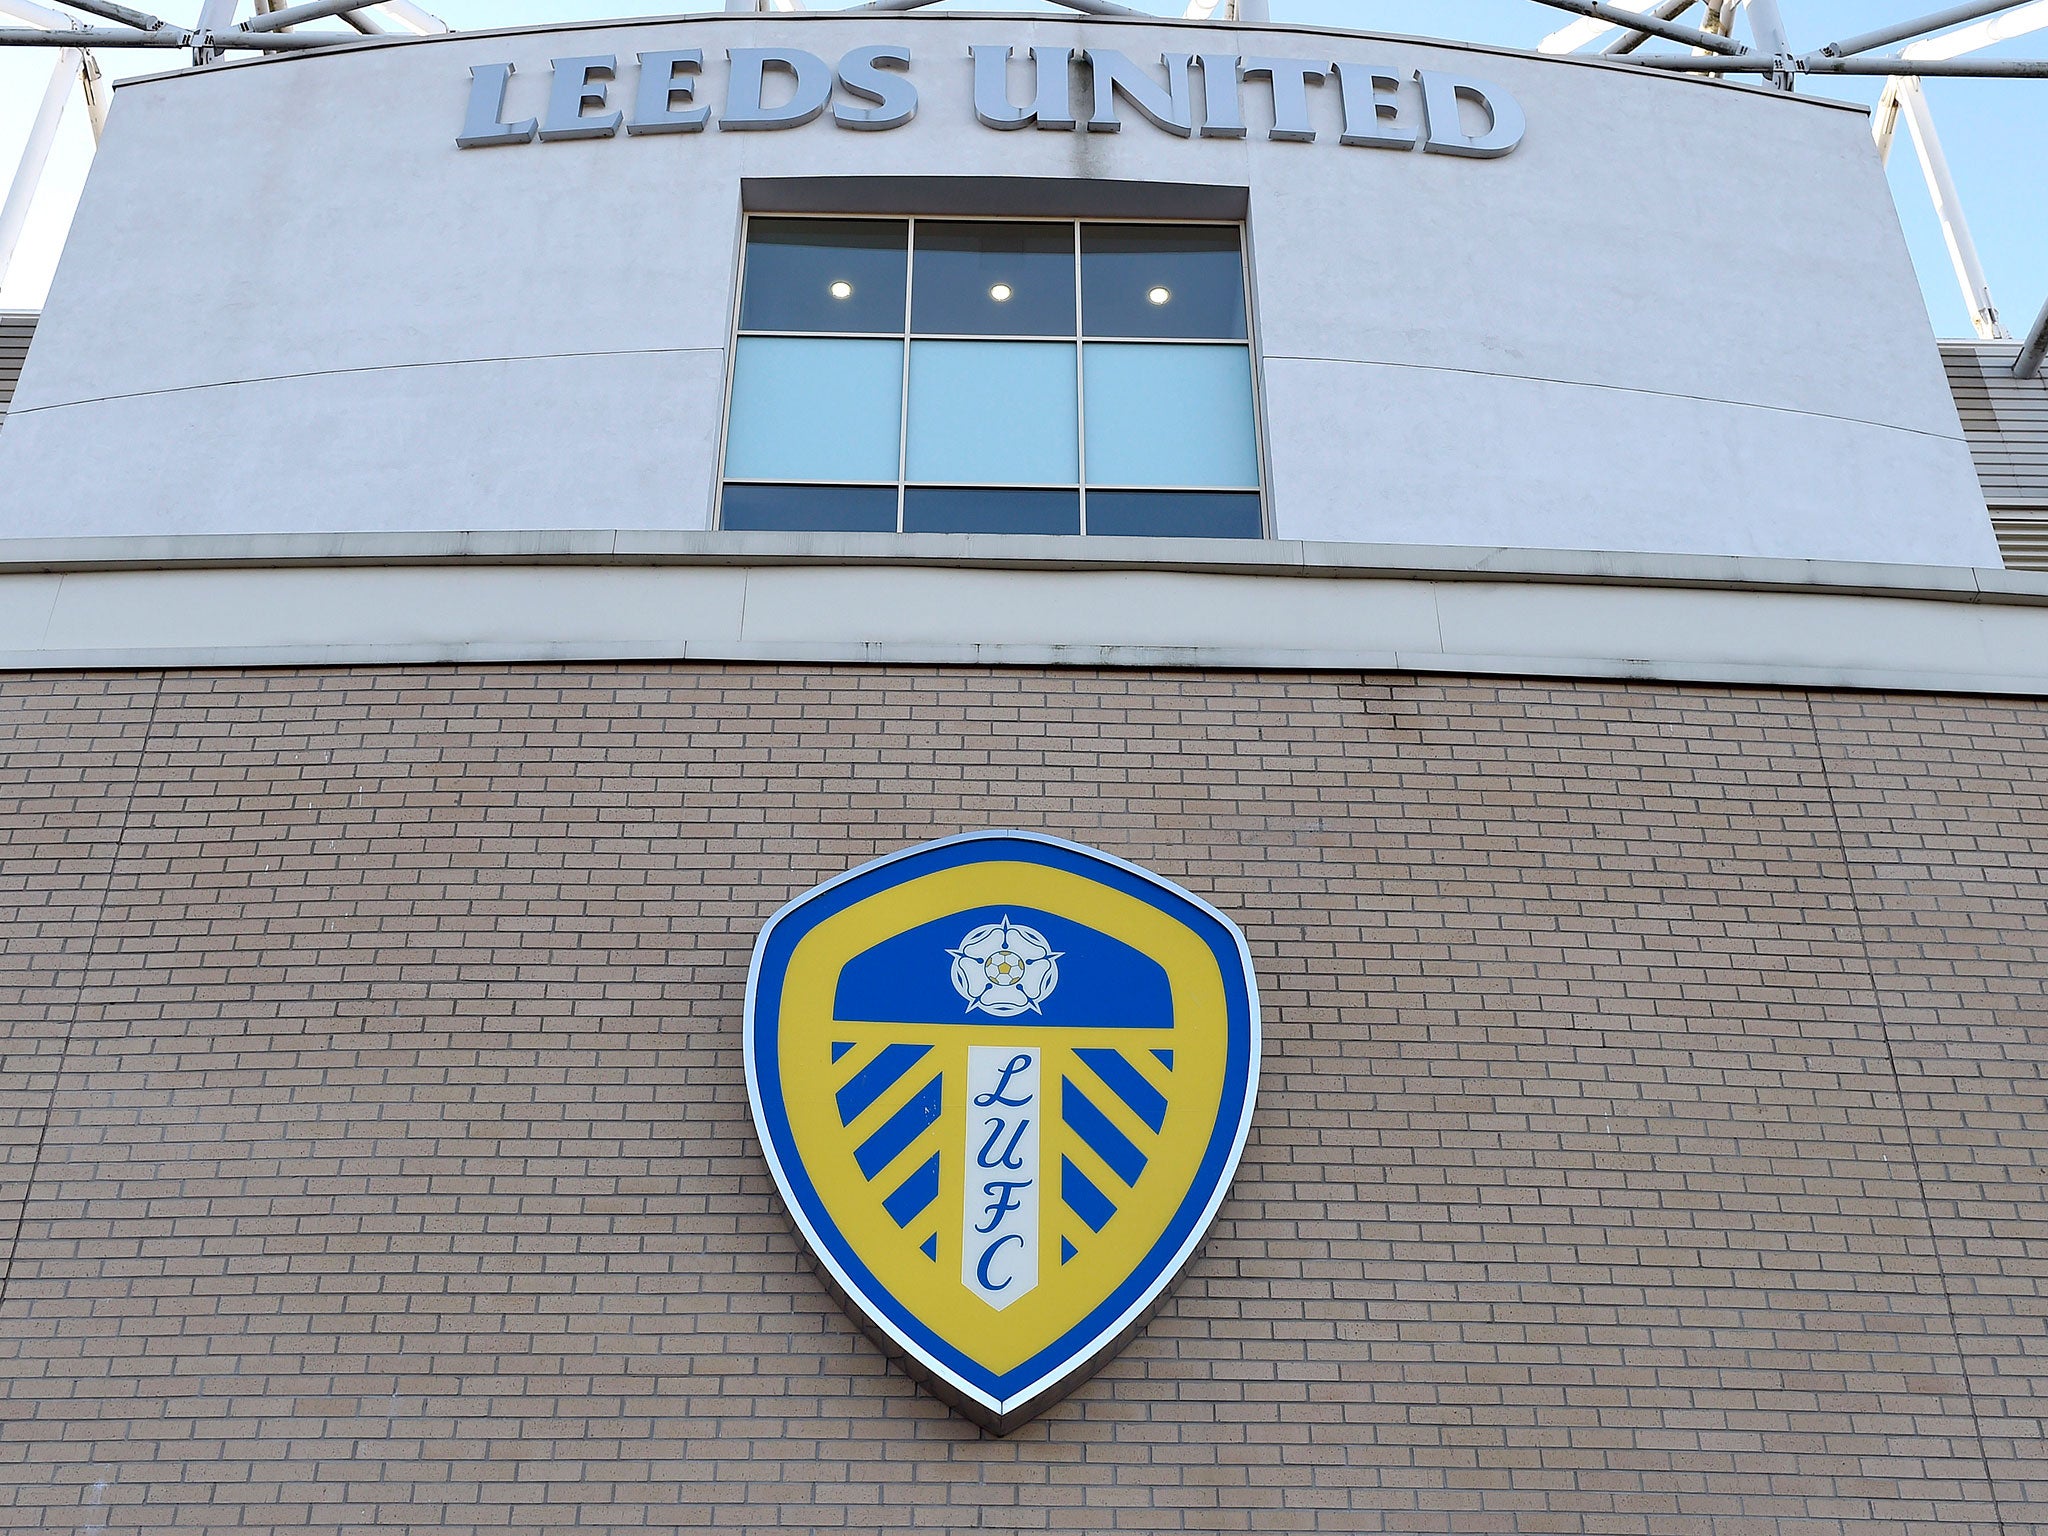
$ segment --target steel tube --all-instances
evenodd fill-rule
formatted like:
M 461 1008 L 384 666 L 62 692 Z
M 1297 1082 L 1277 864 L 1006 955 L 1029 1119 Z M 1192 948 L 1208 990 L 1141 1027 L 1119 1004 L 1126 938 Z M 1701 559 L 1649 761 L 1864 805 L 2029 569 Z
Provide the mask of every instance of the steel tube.
M 1638 30 L 1717 54 L 1731 57 L 1751 54 L 1753 50 L 1733 40 L 1670 21 L 1662 21 L 1650 15 L 1629 11 L 1598 0 L 1535 0 L 1540 4 L 1593 18 L 1629 30 Z
M 1744 0 L 1744 8 L 1748 16 L 1752 33 L 1760 50 L 1773 56 L 1791 52 L 1788 34 L 1777 0 Z
M 1906 23 L 1900 23 L 1826 45 L 1819 53 L 1832 58 L 1857 54 L 2007 10 L 2015 9 L 2026 0 L 1973 0 L 1973 3 L 1957 5 Z
M 353 32 L 288 33 L 268 32 L 246 32 L 237 27 L 226 31 L 212 34 L 206 41 L 210 48 L 218 50 L 242 50 L 266 52 L 301 51 L 363 41 L 361 36 Z
M 306 3 L 291 6 L 254 17 L 231 30 L 237 32 L 266 32 L 286 28 L 303 22 L 327 18 L 345 12 L 365 8 L 376 0 L 306 0 Z
M 2048 359 L 2048 302 L 2044 302 L 2042 309 L 2033 324 L 2015 361 L 2012 372 L 2015 378 L 2025 380 L 2037 376 L 2042 370 L 2044 359 Z
M 382 7 L 386 15 L 415 34 L 424 35 L 449 32 L 449 27 L 445 22 L 408 0 L 385 0 Z
M 30 0 L 0 0 L 0 17 L 6 17 L 30 26 L 55 30 L 71 30 L 76 28 L 77 22 L 72 18 L 34 3 Z
M 159 17 L 117 3 L 113 0 L 64 0 L 75 8 L 102 18 L 147 31 L 162 31 L 168 24 Z
M 181 30 L 167 28 L 155 32 L 130 29 L 96 28 L 62 32 L 23 28 L 0 28 L 0 46 L 156 48 L 175 48 L 187 46 L 191 36 Z
M 1831 59 L 1812 56 L 1791 61 L 1795 71 L 1802 73 L 1865 76 L 1989 78 L 2048 78 L 2048 60 L 1963 59 L 1945 60 L 1918 60 L 1887 56 L 1876 59 L 1852 58 Z M 1739 59 L 1707 59 L 1686 56 L 1642 55 L 1628 60 L 1634 65 L 1676 72 L 1726 74 L 1770 74 L 1778 64 L 1758 54 Z
M 0 283 L 4 283 L 6 272 L 27 221 L 28 214 L 67 105 L 74 76 L 83 63 L 84 55 L 77 48 L 66 48 L 59 53 L 4 202 L 0 202 Z
M 2002 327 L 1989 285 L 1922 86 L 1917 80 L 1902 81 L 1898 93 L 1905 119 L 1918 153 L 1927 187 L 1977 336 L 1987 340 L 2007 339 L 2009 333 Z
M 1652 33 L 1638 29 L 1625 34 L 1601 51 L 1609 55 L 1624 55 L 1632 53 L 1650 40 Z M 1677 21 L 1697 0 L 1665 0 L 1649 13 L 1659 20 Z

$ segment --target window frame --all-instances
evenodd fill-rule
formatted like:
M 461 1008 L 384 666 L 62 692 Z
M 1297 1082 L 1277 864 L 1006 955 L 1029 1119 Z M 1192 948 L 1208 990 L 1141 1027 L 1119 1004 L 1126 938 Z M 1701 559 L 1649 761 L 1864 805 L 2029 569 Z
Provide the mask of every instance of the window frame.
M 1261 542 L 1273 536 L 1263 374 L 1248 224 L 1243 218 L 1070 216 L 1039 214 L 913 214 L 863 210 L 858 212 L 749 210 L 742 213 L 732 287 L 713 503 L 712 529 L 723 531 L 727 485 L 842 485 L 872 489 L 893 488 L 896 494 L 896 534 L 903 535 L 908 494 L 911 489 L 1012 490 L 1074 490 L 1079 501 L 1079 533 L 1068 537 L 1089 537 L 1087 509 L 1089 491 L 1245 495 L 1257 496 Z M 752 338 L 897 341 L 902 345 L 896 480 L 795 481 L 749 477 L 728 480 L 726 468 L 740 342 Z M 1074 346 L 1077 444 L 1075 481 L 1028 485 L 986 481 L 909 481 L 908 474 L 911 363 L 914 345 L 920 340 L 971 343 L 1040 342 Z M 1255 486 L 1091 485 L 1088 479 L 1086 361 L 1090 344 L 1242 348 L 1249 370 Z M 742 330 L 740 324 L 752 227 L 756 219 L 784 222 L 800 219 L 906 225 L 906 255 L 902 329 L 898 332 Z M 1073 234 L 1074 328 L 1069 336 L 992 335 L 918 332 L 915 328 L 917 235 L 919 224 L 1026 224 L 1067 227 Z M 1092 335 L 1085 330 L 1086 303 L 1083 282 L 1083 233 L 1089 226 L 1229 228 L 1236 233 L 1245 328 L 1244 338 Z

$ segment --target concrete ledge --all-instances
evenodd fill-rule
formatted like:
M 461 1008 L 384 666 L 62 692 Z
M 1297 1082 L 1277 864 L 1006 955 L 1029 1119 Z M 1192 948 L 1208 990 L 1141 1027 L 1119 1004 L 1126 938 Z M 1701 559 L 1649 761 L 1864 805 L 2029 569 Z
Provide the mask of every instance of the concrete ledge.
M 38 669 L 677 659 L 860 663 L 1394 670 L 2048 696 L 2048 577 L 2000 571 L 1653 555 L 1224 541 L 924 536 L 808 536 L 596 531 L 416 535 L 232 536 L 0 542 L 0 668 Z

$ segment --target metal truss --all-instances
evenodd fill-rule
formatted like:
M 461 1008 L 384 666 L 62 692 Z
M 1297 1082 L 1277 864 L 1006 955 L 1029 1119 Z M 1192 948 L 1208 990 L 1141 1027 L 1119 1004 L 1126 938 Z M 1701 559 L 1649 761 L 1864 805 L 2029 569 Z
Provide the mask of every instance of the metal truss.
M 1922 77 L 2048 78 L 2048 59 L 1984 58 L 1984 48 L 2048 30 L 2048 0 L 1972 0 L 1799 53 L 1791 47 L 1778 0 L 1530 0 L 1580 17 L 1539 43 L 1545 53 L 1596 51 L 1651 68 L 1713 76 L 1750 75 L 1790 92 L 1801 75 L 1868 75 L 1886 80 L 1872 126 L 1880 154 L 1888 157 L 1900 117 L 1905 118 L 1976 332 L 1983 339 L 2011 339 L 1997 312 L 1921 82 Z M 93 49 L 187 49 L 196 65 L 235 51 L 267 53 L 314 50 L 393 30 L 415 35 L 448 31 L 447 25 L 410 0 L 249 0 L 254 14 L 235 23 L 242 0 L 204 0 L 196 26 L 185 28 L 114 0 L 0 0 L 0 46 L 51 47 L 55 64 L 0 212 L 0 280 L 17 244 L 75 80 L 83 95 L 96 138 L 105 121 L 106 91 Z M 1270 20 L 1269 0 L 1186 0 L 1182 19 L 1255 23 Z M 1158 15 L 1108 0 L 1053 0 L 1084 18 L 1157 20 Z M 2024 342 L 2014 372 L 2025 379 L 2039 372 L 2048 349 L 2048 305 Z M 810 10 L 807 0 L 723 0 L 727 13 L 775 14 Z M 939 0 L 870 0 L 837 10 L 901 12 L 926 8 Z M 307 23 L 337 19 L 346 29 L 294 30 Z M 1654 40 L 1682 45 L 1684 52 L 1641 51 Z M 1748 21 L 1749 44 L 1733 35 L 1738 13 Z

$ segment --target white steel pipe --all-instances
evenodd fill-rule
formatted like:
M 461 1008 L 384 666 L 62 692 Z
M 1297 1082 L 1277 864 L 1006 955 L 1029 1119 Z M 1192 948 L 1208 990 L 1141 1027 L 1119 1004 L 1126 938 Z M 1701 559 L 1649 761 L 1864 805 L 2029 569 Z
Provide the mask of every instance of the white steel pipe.
M 2035 0 L 2019 9 L 1936 37 L 1926 38 L 1910 44 L 1901 51 L 1903 57 L 1909 59 L 1950 59 L 1970 54 L 1993 45 L 2048 28 L 2048 0 Z
M 1937 31 L 2002 11 L 2016 9 L 2024 0 L 1974 0 L 1912 21 L 1892 25 L 1826 45 L 1820 52 L 1831 57 L 1859 54 L 1906 39 Z
M 2048 78 L 2048 60 L 1984 59 L 1920 60 L 1886 56 L 1878 58 L 1830 58 L 1811 56 L 1789 61 L 1794 73 L 1863 76 L 1995 78 Z M 1641 55 L 1629 61 L 1637 65 L 1683 73 L 1742 74 L 1770 74 L 1780 68 L 1780 61 L 1751 54 L 1738 58 L 1703 58 L 1695 56 Z
M 1536 0 L 1540 4 L 1598 19 L 1610 25 L 1645 31 L 1668 40 L 1681 42 L 1710 53 L 1728 56 L 1750 54 L 1751 49 L 1728 38 L 1677 23 L 1658 20 L 1651 14 L 1629 11 L 1601 0 Z
M 4 283 L 61 122 L 75 75 L 83 63 L 83 53 L 73 47 L 59 52 L 4 202 L 0 204 L 0 285 Z
M 53 31 L 70 30 L 77 25 L 71 17 L 26 0 L 0 0 L 0 16 L 17 21 L 25 25 Z
M 1978 336 L 1984 340 L 2007 339 L 2009 334 L 2002 326 L 1922 86 L 1912 78 L 1900 83 L 1899 96 L 1950 255 Z
M 66 0 L 75 8 L 117 23 L 152 32 L 165 29 L 167 23 L 155 16 L 108 0 Z
M 2048 355 L 2048 302 L 2044 302 L 2042 309 L 2031 327 L 2012 370 L 2014 377 L 2023 380 L 2032 378 L 2039 374 Z
M 446 22 L 408 0 L 382 0 L 381 8 L 388 17 L 415 34 L 424 35 L 449 32 L 450 28 Z
M 137 29 L 93 28 L 60 33 L 40 28 L 0 28 L 0 46 L 84 47 L 91 46 L 109 47 L 170 48 L 183 47 L 189 40 L 189 35 L 181 30 L 167 27 L 163 31 L 148 32 Z
M 1777 56 L 1790 53 L 1789 36 L 1777 0 L 1743 0 L 1752 34 L 1760 51 Z
M 1583 18 L 1572 22 L 1541 39 L 1537 45 L 1537 51 L 1548 54 L 1570 53 L 1602 36 L 1616 25 L 1594 18 Z M 1648 13 L 1659 8 L 1656 0 L 1619 0 L 1619 8 L 1632 12 Z
M 327 18 L 349 11 L 361 9 L 373 4 L 376 0 L 306 0 L 306 3 L 289 6 L 256 16 L 241 24 L 237 31 L 261 32 L 283 29 L 303 22 Z

